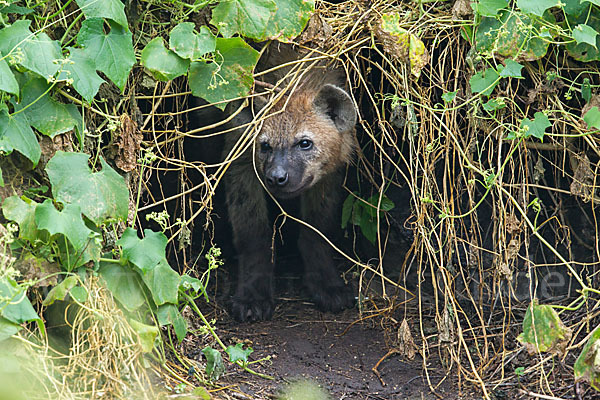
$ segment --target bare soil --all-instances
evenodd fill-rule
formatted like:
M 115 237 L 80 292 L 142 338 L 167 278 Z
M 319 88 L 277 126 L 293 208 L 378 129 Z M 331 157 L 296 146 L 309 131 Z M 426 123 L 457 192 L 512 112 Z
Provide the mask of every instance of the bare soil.
M 354 323 L 360 318 L 357 310 L 348 310 L 339 314 L 321 313 L 307 302 L 280 298 L 274 318 L 270 321 L 243 323 L 221 318 L 217 325 L 219 337 L 227 344 L 245 342 L 254 349 L 250 359 L 255 360 L 270 356 L 270 361 L 251 365 L 254 370 L 274 377 L 273 381 L 257 377 L 241 370 L 231 370 L 222 380 L 238 387 L 236 397 L 244 399 L 275 399 L 285 385 L 298 379 L 314 381 L 330 393 L 333 399 L 379 399 L 383 400 L 418 399 L 458 399 L 450 377 L 436 389 L 437 396 L 432 393 L 427 383 L 422 367 L 423 359 L 418 355 L 411 361 L 400 355 L 390 355 L 378 367 L 380 378 L 371 370 L 388 351 L 383 330 L 370 321 Z M 431 381 L 439 382 L 443 377 L 443 368 L 429 368 Z M 308 398 L 295 400 L 314 400 Z

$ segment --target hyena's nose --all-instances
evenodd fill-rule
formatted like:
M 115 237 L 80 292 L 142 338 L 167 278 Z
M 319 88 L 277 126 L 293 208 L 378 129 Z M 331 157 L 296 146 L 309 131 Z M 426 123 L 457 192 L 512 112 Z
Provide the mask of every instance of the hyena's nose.
M 285 186 L 288 182 L 289 176 L 287 172 L 284 168 L 280 167 L 276 167 L 271 170 L 267 175 L 267 182 L 270 186 L 275 187 L 281 187 Z

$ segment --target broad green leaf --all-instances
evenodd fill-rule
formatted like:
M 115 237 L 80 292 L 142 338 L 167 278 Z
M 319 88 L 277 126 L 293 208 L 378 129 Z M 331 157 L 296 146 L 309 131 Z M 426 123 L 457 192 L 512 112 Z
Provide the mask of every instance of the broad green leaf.
M 450 92 L 446 92 L 442 94 L 442 98 L 445 103 L 449 103 L 453 101 L 455 98 L 457 94 L 457 91 L 454 91 Z
M 93 18 L 84 20 L 77 37 L 77 43 L 85 49 L 83 54 L 94 62 L 96 69 L 105 73 L 109 79 L 115 83 L 123 91 L 130 70 L 136 61 L 132 41 L 132 34 L 121 26 L 113 22 L 109 22 L 110 28 L 110 32 L 105 35 L 103 25 L 103 19 Z
M 100 86 L 104 81 L 96 72 L 96 65 L 94 59 L 90 57 L 85 50 L 71 47 L 69 47 L 69 62 L 65 64 L 64 69 L 67 77 L 73 80 L 72 84 L 75 90 L 89 103 L 93 100 L 98 91 Z
M 2 174 L 2 169 L 0 169 L 0 187 L 4 187 L 5 183 L 4 182 Z
M 245 350 L 242 343 L 238 343 L 234 346 L 228 346 L 226 350 L 229 356 L 229 361 L 233 363 L 240 361 L 245 365 L 248 361 L 248 357 L 253 351 L 252 347 L 249 347 Z
M 572 34 L 574 40 L 578 43 L 586 43 L 597 49 L 596 41 L 598 36 L 598 32 L 593 28 L 588 25 L 583 24 L 579 24 L 573 29 Z
M 543 23 L 524 14 L 517 11 L 505 10 L 500 13 L 500 18 L 492 18 L 484 17 L 477 28 L 475 37 L 477 50 L 482 53 L 497 56 L 498 55 L 520 61 L 522 60 L 529 61 L 537 60 L 545 55 L 549 45 L 549 41 L 539 37 L 540 33 L 544 31 L 544 27 Z M 549 15 L 544 18 L 551 23 L 555 23 L 553 15 Z
M 189 66 L 190 61 L 179 56 L 174 52 L 166 48 L 165 48 L 163 39 L 161 37 L 157 37 L 148 43 L 141 53 L 141 64 L 148 69 L 157 80 L 164 81 L 168 81 L 185 74 Z
M 0 150 L 8 154 L 15 150 L 22 154 L 32 162 L 34 166 L 37 165 L 41 155 L 41 149 L 36 136 L 31 128 L 27 119 L 23 113 L 17 113 L 9 116 L 6 110 L 0 110 Z
M 525 131 L 524 137 L 527 138 L 531 136 L 538 138 L 542 142 L 546 129 L 551 126 L 551 124 L 547 116 L 539 111 L 534 114 L 534 119 L 533 121 L 527 118 L 523 119 L 521 123 L 521 129 Z
M 266 29 L 271 17 L 277 10 L 277 6 L 274 0 L 227 0 L 219 2 L 213 10 L 211 24 L 217 27 L 222 35 L 227 38 L 231 37 L 236 34 L 253 39 L 262 40 L 266 39 Z
M 577 18 L 584 14 L 586 14 L 590 7 L 590 3 L 585 0 L 561 0 L 562 3 L 564 3 L 563 10 L 567 17 L 572 18 Z
M 592 94 L 591 93 L 591 88 L 590 79 L 588 78 L 584 78 L 582 83 L 581 92 L 583 99 L 588 103 L 591 99 Z
M 129 319 L 129 324 L 132 328 L 137 334 L 140 340 L 140 344 L 144 352 L 148 353 L 152 352 L 156 340 L 159 335 L 160 331 L 158 327 L 151 325 L 144 324 L 140 322 L 133 319 Z
M 478 0 L 480 1 L 470 3 L 473 9 L 478 15 L 489 17 L 494 17 L 498 15 L 498 12 L 502 9 L 507 8 L 508 4 L 507 0 Z
M 505 65 L 502 69 L 499 74 L 500 77 L 509 77 L 521 79 L 523 78 L 521 71 L 523 67 L 524 66 L 510 59 L 506 59 L 508 60 L 505 60 Z
M 294 38 L 300 34 L 306 25 L 315 9 L 315 0 L 275 0 L 277 10 L 268 23 L 265 36 L 271 39 L 276 39 L 285 42 Z
M 21 15 L 26 15 L 30 14 L 34 12 L 34 10 L 26 7 L 19 6 L 13 3 L 14 4 L 9 4 L 8 6 L 2 7 L 0 9 L 0 13 L 2 13 L 6 14 L 11 13 Z
M 6 219 L 16 222 L 19 226 L 19 238 L 25 239 L 33 242 L 38 238 L 37 229 L 35 222 L 35 210 L 38 204 L 38 203 L 28 199 L 28 203 L 18 196 L 12 196 L 5 199 L 2 205 L 3 214 Z
M 144 229 L 144 239 L 139 239 L 136 230 L 128 227 L 124 232 L 122 236 L 117 242 L 122 248 L 124 258 L 138 267 L 142 272 L 146 272 L 152 270 L 161 262 L 165 259 L 165 254 L 167 242 L 166 236 L 161 232 L 155 232 L 149 229 Z
M 0 342 L 4 341 L 17 333 L 21 329 L 22 329 L 20 325 L 12 322 L 6 318 L 0 317 Z
M 528 308 L 523 321 L 523 332 L 518 336 L 517 340 L 524 345 L 530 354 L 537 354 L 541 352 L 550 352 L 556 354 L 563 354 L 571 337 L 571 331 L 563 324 L 555 310 L 550 305 L 539 305 L 535 300 Z
M 172 325 L 176 334 L 179 344 L 184 339 L 187 333 L 187 323 L 181 314 L 176 306 L 172 304 L 163 304 L 158 308 L 156 313 L 158 320 L 160 326 Z
M 82 286 L 76 286 L 71 289 L 69 293 L 72 299 L 80 303 L 84 303 L 87 301 L 89 293 L 88 292 L 86 288 Z
M 355 200 L 355 198 L 353 194 L 349 194 L 345 200 L 342 207 L 342 214 L 341 229 L 345 229 L 349 221 L 352 214 L 353 205 Z
M 194 32 L 195 24 L 190 22 L 183 22 L 174 27 L 170 33 L 169 45 L 171 50 L 181 57 L 187 59 L 194 61 L 199 59 L 208 53 L 215 51 L 216 47 L 216 38 L 206 26 L 202 26 L 199 33 Z
M 217 54 L 214 62 L 192 62 L 188 77 L 189 84 L 193 95 L 200 97 L 212 103 L 229 100 L 248 95 L 254 81 L 252 73 L 260 54 L 240 38 L 236 37 L 229 39 L 217 38 Z M 226 107 L 226 103 L 215 105 L 222 110 Z
M 210 400 L 213 398 L 205 387 L 196 387 L 191 393 L 195 396 L 200 400 Z
M 35 311 L 26 295 L 26 288 L 18 285 L 15 281 L 5 276 L 0 279 L 0 316 L 14 323 L 19 324 L 30 321 L 40 320 L 40 318 Z
M 491 112 L 506 107 L 506 104 L 503 97 L 502 99 L 501 97 L 499 98 L 490 99 L 490 100 L 483 104 L 483 109 L 489 112 Z
M 15 78 L 6 61 L 3 57 L 0 51 L 0 91 L 4 91 L 8 93 L 13 94 L 17 96 L 19 95 L 19 87 L 18 83 Z
M 103 18 L 110 19 L 117 23 L 128 31 L 128 24 L 124 9 L 124 4 L 118 0 L 76 0 L 76 2 L 82 11 L 86 18 Z
M 600 0 L 580 0 L 581 3 L 589 2 L 590 3 L 600 7 Z
M 588 382 L 596 391 L 600 390 L 600 326 L 597 326 L 592 333 L 581 352 L 574 365 L 574 376 L 576 382 L 583 381 Z
M 186 274 L 181 275 L 180 289 L 183 290 L 187 290 L 191 289 L 196 293 L 200 293 L 204 292 L 205 288 L 200 280 L 196 278 L 190 276 Z
M 112 294 L 127 310 L 132 312 L 136 310 L 146 303 L 146 298 L 142 289 L 143 285 L 139 274 L 134 270 L 130 264 L 123 266 L 118 263 L 106 262 L 100 262 L 99 265 L 98 273 L 103 279 L 107 287 Z
M 0 52 L 11 60 L 36 73 L 45 79 L 50 79 L 54 77 L 61 67 L 62 63 L 60 62 L 63 58 L 59 42 L 51 40 L 48 35 L 42 32 L 35 35 L 29 31 L 30 20 L 18 20 L 12 25 L 0 30 Z
M 78 204 L 65 204 L 64 209 L 59 212 L 54 206 L 52 200 L 47 199 L 42 203 L 37 206 L 35 212 L 35 221 L 38 228 L 47 230 L 51 235 L 60 234 L 64 234 L 78 253 L 85 247 L 92 232 L 84 223 L 81 214 L 81 210 Z
M 70 275 L 57 285 L 52 288 L 45 298 L 42 303 L 43 306 L 48 306 L 52 304 L 57 300 L 61 301 L 64 300 L 67 295 L 78 283 L 78 276 Z
M 482 95 L 489 96 L 497 85 L 499 81 L 499 75 L 497 71 L 493 68 L 486 68 L 488 69 L 479 72 L 470 78 L 469 82 L 473 93 L 481 93 Z
M 560 0 L 517 0 L 517 5 L 523 12 L 531 14 L 541 17 L 548 8 L 554 7 L 559 5 Z
M 205 371 L 208 376 L 210 380 L 218 380 L 225 371 L 225 366 L 220 352 L 208 346 L 201 350 L 207 360 L 206 370 Z
M 46 168 L 52 187 L 52 191 L 54 199 L 65 204 L 76 204 L 80 206 L 83 214 L 99 226 L 109 219 L 117 219 L 126 220 L 128 212 L 128 189 L 123 178 L 116 172 L 101 158 L 102 171 L 92 172 L 88 165 L 89 155 L 82 153 L 69 153 L 58 151 L 48 163 Z
M 21 100 L 16 108 L 17 112 L 21 110 L 26 117 L 30 124 L 40 132 L 51 137 L 73 130 L 77 124 L 77 120 L 71 116 L 74 114 L 78 115 L 81 120 L 79 112 L 74 104 L 62 104 L 51 98 L 48 92 L 50 85 L 43 79 L 32 75 L 31 78 L 22 88 Z
M 155 304 L 158 306 L 168 303 L 176 304 L 178 300 L 178 291 L 181 278 L 179 274 L 172 269 L 166 260 L 162 260 L 156 267 L 148 271 L 142 272 L 142 279 L 150 291 Z
M 600 129 L 600 111 L 597 106 L 596 108 L 595 106 L 589 109 L 583 117 L 583 118 L 587 125 L 591 128 Z
M 361 231 L 366 238 L 374 245 L 377 238 L 377 222 L 376 218 L 372 217 L 365 209 L 361 215 L 362 217 L 360 223 L 360 227 Z

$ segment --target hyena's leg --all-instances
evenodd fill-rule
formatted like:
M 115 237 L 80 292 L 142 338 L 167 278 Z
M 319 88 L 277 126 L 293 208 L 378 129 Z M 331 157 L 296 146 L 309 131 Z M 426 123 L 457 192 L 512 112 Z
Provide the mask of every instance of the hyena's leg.
M 350 289 L 345 285 L 336 268 L 334 261 L 335 252 L 326 241 L 311 229 L 303 226 L 301 227 L 298 246 L 302 256 L 305 270 L 305 285 L 316 304 L 321 310 L 337 312 L 352 306 L 354 302 L 354 297 Z M 335 182 L 323 181 L 302 195 L 301 203 L 303 220 L 316 228 L 332 241 L 334 231 L 338 230 L 341 219 L 341 211 L 339 199 L 339 183 L 336 178 Z
M 268 319 L 272 317 L 274 307 L 273 294 L 274 251 L 271 244 L 272 230 L 269 222 L 267 205 L 263 189 L 254 173 L 251 163 L 233 162 L 226 178 L 226 193 L 229 217 L 232 227 L 234 244 L 237 251 L 239 267 L 237 290 L 234 296 L 232 309 L 234 318 L 241 321 L 252 321 Z

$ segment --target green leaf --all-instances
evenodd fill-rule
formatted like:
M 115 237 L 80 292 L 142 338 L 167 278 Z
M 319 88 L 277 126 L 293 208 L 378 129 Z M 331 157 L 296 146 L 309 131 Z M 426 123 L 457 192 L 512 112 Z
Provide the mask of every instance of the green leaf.
M 490 100 L 483 104 L 483 109 L 489 112 L 491 112 L 506 107 L 506 104 L 503 97 L 502 99 L 501 97 L 499 98 L 490 99 Z
M 550 352 L 556 354 L 563 354 L 571 337 L 571 330 L 563 324 L 555 310 L 550 305 L 538 305 L 535 300 L 528 308 L 523 321 L 523 333 L 518 336 L 517 340 L 524 345 L 530 354 L 537 354 L 541 352 Z
M 235 363 L 240 360 L 244 364 L 248 364 L 248 357 L 253 351 L 252 347 L 248 347 L 247 349 L 243 349 L 243 343 L 238 343 L 234 346 L 228 346 L 226 350 L 229 356 L 229 360 L 231 363 Z
M 199 33 L 194 32 L 195 23 L 187 22 L 183 22 L 174 27 L 170 33 L 169 47 L 180 57 L 194 61 L 199 59 L 208 53 L 215 51 L 216 47 L 216 38 L 206 26 L 202 26 Z
M 189 290 L 191 288 L 196 294 L 199 293 L 203 293 L 205 290 L 205 288 L 200 280 L 196 278 L 190 276 L 186 274 L 181 275 L 180 289 L 186 291 L 184 290 Z
M 23 110 L 22 112 L 27 118 L 30 124 L 40 132 L 52 138 L 58 134 L 64 133 L 74 129 L 77 124 L 77 120 L 71 115 L 75 114 L 81 119 L 78 109 L 74 104 L 62 104 L 51 98 L 48 92 L 50 85 L 43 79 L 32 75 L 31 78 L 22 88 L 22 98 L 15 110 Z
M 54 199 L 65 204 L 76 204 L 80 206 L 83 214 L 99 226 L 109 219 L 117 218 L 125 221 L 128 213 L 128 189 L 123 178 L 116 172 L 101 157 L 102 171 L 93 173 L 88 166 L 89 155 L 82 153 L 69 153 L 58 151 L 48 163 L 46 169 L 52 185 L 52 191 Z
M 218 380 L 221 375 L 225 372 L 225 366 L 223 362 L 222 357 L 220 352 L 208 346 L 201 350 L 207 360 L 206 370 L 205 371 L 208 376 L 210 380 Z
M 98 273 L 103 279 L 108 289 L 112 294 L 127 310 L 132 312 L 138 309 L 147 302 L 144 294 L 142 281 L 140 275 L 134 270 L 130 264 L 124 266 L 117 263 L 107 262 L 100 262 L 99 265 Z
M 5 318 L 1 317 L 0 318 L 0 342 L 5 340 L 16 334 L 21 329 L 22 329 L 20 325 L 12 322 Z
M 454 92 L 446 92 L 442 94 L 442 98 L 445 103 L 448 103 L 452 102 L 455 98 L 457 94 L 457 91 L 452 91 Z
M 6 61 L 3 57 L 0 51 L 0 91 L 4 91 L 8 93 L 13 94 L 17 96 L 19 95 L 19 87 L 18 83 L 15 78 Z
M 144 352 L 149 353 L 153 350 L 155 342 L 159 335 L 160 331 L 158 327 L 151 325 L 144 324 L 140 322 L 133 319 L 129 319 L 129 324 L 132 328 L 137 334 L 139 338 L 141 347 Z
M 267 29 L 265 33 L 266 37 L 280 41 L 286 42 L 294 38 L 300 34 L 308 22 L 315 8 L 315 0 L 274 0 L 278 9 L 267 24 Z
M 174 52 L 166 48 L 165 48 L 163 40 L 161 37 L 157 37 L 148 43 L 141 53 L 141 64 L 148 69 L 157 80 L 164 81 L 168 81 L 185 74 L 189 66 L 190 61 L 179 56 Z
M 363 212 L 362 217 L 360 222 L 360 226 L 362 234 L 374 245 L 377 238 L 377 222 L 374 217 L 370 216 L 368 212 Z
M 189 73 L 188 80 L 193 95 L 200 97 L 212 103 L 229 100 L 248 95 L 254 81 L 252 73 L 260 54 L 239 37 L 228 39 L 217 38 L 217 55 L 214 62 L 192 62 Z M 222 110 L 226 107 L 226 103 L 215 105 Z
M 59 41 L 52 41 L 44 32 L 35 35 L 29 31 L 30 20 L 18 20 L 12 25 L 0 30 L 0 52 L 24 67 L 36 73 L 45 79 L 53 78 L 61 67 L 62 63 L 58 62 L 63 59 Z
M 35 222 L 35 211 L 38 203 L 28 199 L 28 203 L 18 196 L 12 196 L 5 199 L 2 206 L 4 217 L 9 220 L 16 222 L 19 226 L 19 238 L 31 241 L 32 242 L 38 238 L 37 229 Z
M 40 317 L 38 316 L 26 295 L 26 288 L 18 285 L 15 281 L 5 276 L 0 279 L 0 316 L 14 323 L 19 324 L 30 321 L 40 320 Z
M 37 206 L 35 212 L 35 221 L 38 228 L 47 230 L 51 235 L 60 234 L 64 234 L 74 247 L 78 254 L 88 242 L 88 238 L 93 232 L 85 226 L 81 216 L 81 210 L 79 206 L 75 204 L 66 204 L 61 212 L 54 207 L 52 200 L 47 199 L 42 203 Z
M 101 71 L 123 91 L 130 71 L 136 61 L 132 41 L 132 34 L 124 28 L 113 22 L 109 22 L 111 30 L 108 34 L 104 34 L 103 19 L 93 18 L 84 20 L 77 37 L 77 43 L 85 49 L 83 54 L 94 62 L 97 70 Z
M 534 120 L 532 121 L 526 117 L 521 123 L 521 129 L 525 130 L 524 138 L 527 138 L 531 136 L 538 138 L 542 142 L 545 132 L 546 128 L 550 127 L 551 123 L 546 115 L 540 112 L 536 112 L 534 115 Z
M 586 103 L 590 101 L 591 99 L 591 88 L 590 79 L 588 78 L 584 78 L 582 84 L 581 93 L 583 98 L 586 102 Z
M 88 54 L 85 50 L 71 47 L 69 47 L 69 57 L 70 62 L 65 65 L 64 69 L 67 77 L 72 79 L 74 88 L 89 104 L 98 92 L 100 85 L 105 81 L 96 73 L 96 65 L 94 59 L 88 56 Z
M 594 106 L 589 109 L 583 117 L 583 118 L 587 125 L 591 128 L 600 129 L 600 111 L 598 107 Z
M 160 326 L 172 325 L 176 334 L 179 344 L 184 339 L 187 333 L 187 321 L 183 317 L 176 306 L 172 304 L 163 304 L 158 308 L 156 313 Z
M 205 387 L 196 387 L 192 392 L 193 395 L 197 397 L 201 400 L 210 400 L 213 398 Z
M 517 60 L 533 61 L 542 57 L 546 54 L 550 41 L 542 38 L 545 27 L 544 23 L 554 23 L 555 21 L 552 14 L 545 16 L 545 22 L 534 19 L 518 11 L 505 10 L 500 13 L 500 18 L 492 18 L 484 17 L 478 27 L 475 36 L 477 50 L 482 53 L 488 55 L 500 56 Z
M 345 229 L 350 219 L 354 202 L 355 199 L 353 194 L 349 194 L 345 200 L 342 207 L 342 214 L 341 229 Z
M 524 12 L 529 14 L 533 14 L 540 17 L 543 16 L 544 12 L 548 9 L 552 7 L 558 6 L 560 2 L 559 0 L 517 0 L 517 6 Z
M 82 286 L 77 286 L 73 288 L 72 288 L 70 292 L 70 294 L 71 298 L 80 303 L 84 303 L 87 301 L 88 297 L 88 292 L 86 288 Z
M 45 298 L 42 303 L 43 306 L 48 306 L 52 304 L 57 300 L 61 301 L 64 300 L 67 295 L 78 283 L 78 276 L 70 275 L 57 285 L 52 288 Z
M 0 8 L 0 13 L 7 14 L 11 13 L 21 15 L 26 15 L 30 14 L 34 12 L 34 10 L 26 7 L 18 6 L 14 3 L 7 6 Z
M 505 62 L 505 66 L 502 69 L 499 74 L 500 77 L 509 77 L 521 79 L 523 78 L 521 71 L 523 67 L 524 66 L 516 62 L 511 59 L 507 59 Z
M 9 116 L 6 110 L 0 110 L 0 150 L 8 154 L 15 150 L 22 154 L 32 162 L 34 166 L 37 165 L 41 155 L 41 150 L 35 134 L 28 123 L 27 119 L 23 113 L 18 113 Z
M 82 11 L 86 18 L 103 18 L 110 19 L 118 24 L 122 27 L 128 30 L 128 24 L 124 9 L 124 4 L 118 0 L 76 0 L 76 2 Z
M 473 10 L 478 14 L 482 16 L 491 17 L 496 17 L 501 9 L 507 8 L 508 4 L 507 0 L 478 0 L 480 1 L 471 3 Z
M 592 333 L 582 350 L 574 365 L 574 376 L 576 382 L 585 381 L 589 383 L 596 391 L 600 390 L 600 326 L 597 326 Z
M 2 174 L 2 170 L 0 167 L 0 187 L 4 187 L 5 185 L 5 184 Z
M 479 72 L 472 76 L 469 81 L 471 88 L 472 93 L 481 93 L 482 95 L 489 96 L 492 92 L 498 83 L 499 79 L 499 75 L 497 71 L 493 68 L 486 68 L 488 69 Z
M 220 1 L 217 6 L 213 9 L 211 24 L 217 27 L 220 33 L 225 37 L 231 37 L 236 34 L 246 37 L 261 40 L 266 39 L 266 29 L 271 17 L 277 10 L 277 4 L 272 0 L 228 0 L 224 1 Z
M 155 232 L 149 229 L 144 229 L 144 238 L 139 240 L 136 230 L 127 227 L 122 236 L 116 243 L 122 247 L 123 253 L 123 258 L 137 266 L 142 272 L 146 272 L 152 270 L 161 262 L 165 259 L 165 254 L 167 242 L 166 236 L 161 232 Z
M 158 306 L 168 303 L 176 304 L 178 300 L 178 291 L 181 278 L 178 273 L 172 269 L 166 260 L 163 260 L 154 268 L 148 271 L 142 273 L 142 279 L 150 291 L 155 304 Z
M 587 43 L 597 49 L 596 41 L 598 34 L 596 30 L 588 25 L 583 24 L 579 24 L 573 29 L 572 34 L 573 39 L 578 43 Z

